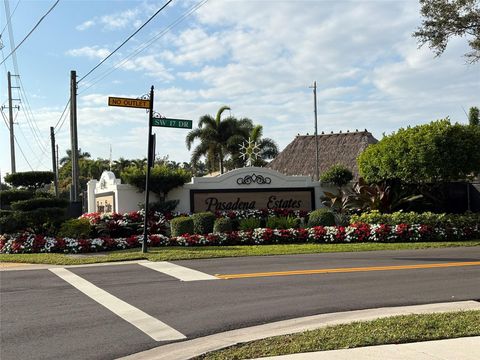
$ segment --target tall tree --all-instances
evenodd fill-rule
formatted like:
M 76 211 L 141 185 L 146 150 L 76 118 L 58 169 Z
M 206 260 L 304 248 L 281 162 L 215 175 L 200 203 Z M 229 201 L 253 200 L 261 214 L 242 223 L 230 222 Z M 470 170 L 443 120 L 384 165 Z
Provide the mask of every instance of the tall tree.
M 70 149 L 68 150 L 66 150 L 66 152 L 67 156 L 62 157 L 60 160 L 60 165 L 63 165 L 71 161 L 72 155 L 72 153 Z M 78 160 L 89 158 L 91 157 L 90 153 L 86 152 L 82 152 L 80 147 L 79 152 Z
M 203 115 L 199 120 L 198 127 L 187 134 L 186 143 L 188 150 L 190 150 L 194 141 L 199 139 L 199 143 L 192 152 L 191 160 L 194 165 L 198 162 L 201 157 L 205 156 L 207 160 L 207 164 L 212 172 L 219 169 L 222 174 L 224 171 L 224 162 L 226 157 L 229 153 L 228 146 L 229 142 L 235 136 L 241 135 L 247 133 L 247 124 L 251 125 L 251 120 L 247 119 L 238 120 L 232 117 L 228 117 L 222 120 L 222 116 L 223 112 L 231 108 L 227 106 L 223 106 L 218 110 L 215 119 L 210 115 Z
M 469 120 L 469 124 L 473 126 L 477 126 L 480 125 L 479 116 L 479 109 L 476 107 L 471 107 L 469 110 L 469 117 L 468 115 Z
M 480 58 L 480 0 L 420 0 L 421 8 L 421 14 L 423 17 L 422 25 L 413 34 L 419 41 L 420 47 L 426 44 L 435 52 L 436 56 L 440 56 L 444 52 L 451 37 L 459 36 L 462 37 L 468 37 L 468 43 L 472 51 L 464 55 L 470 63 L 477 62 Z

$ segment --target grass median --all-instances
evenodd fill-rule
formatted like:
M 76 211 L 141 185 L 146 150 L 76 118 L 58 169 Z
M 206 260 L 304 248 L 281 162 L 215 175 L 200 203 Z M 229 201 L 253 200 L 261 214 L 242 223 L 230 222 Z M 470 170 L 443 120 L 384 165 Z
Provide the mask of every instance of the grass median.
M 471 241 L 445 242 L 392 243 L 360 243 L 338 244 L 298 244 L 264 245 L 215 246 L 195 247 L 163 247 L 149 248 L 148 253 L 144 254 L 138 249 L 121 250 L 102 253 L 76 254 L 58 254 L 54 253 L 46 254 L 0 254 L 0 262 L 30 263 L 37 264 L 71 265 L 134 260 L 166 261 L 179 260 L 231 257 L 254 256 L 285 255 L 342 252 L 376 251 L 385 250 L 409 250 L 439 248 L 480 246 L 480 239 Z
M 465 311 L 461 312 L 398 316 L 362 322 L 356 322 L 348 324 L 332 326 L 296 334 L 274 337 L 238 345 L 203 355 L 194 359 L 199 360 L 237 360 L 309 352 L 341 349 L 388 344 L 396 344 L 480 335 L 480 311 Z

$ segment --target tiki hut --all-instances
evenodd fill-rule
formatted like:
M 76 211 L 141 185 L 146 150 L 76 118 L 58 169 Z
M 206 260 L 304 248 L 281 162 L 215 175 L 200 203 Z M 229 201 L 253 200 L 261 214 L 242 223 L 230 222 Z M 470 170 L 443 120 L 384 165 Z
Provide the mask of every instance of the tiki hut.
M 369 144 L 373 144 L 378 142 L 371 133 L 366 130 L 354 132 L 323 134 L 318 135 L 319 163 L 319 171 L 320 175 L 327 170 L 334 164 L 343 164 L 353 172 L 355 181 L 358 177 L 358 168 L 356 159 L 359 155 Z M 315 135 L 297 135 L 293 141 L 273 160 L 266 167 L 276 170 L 286 175 L 308 175 L 314 178 L 316 173 L 315 158 Z

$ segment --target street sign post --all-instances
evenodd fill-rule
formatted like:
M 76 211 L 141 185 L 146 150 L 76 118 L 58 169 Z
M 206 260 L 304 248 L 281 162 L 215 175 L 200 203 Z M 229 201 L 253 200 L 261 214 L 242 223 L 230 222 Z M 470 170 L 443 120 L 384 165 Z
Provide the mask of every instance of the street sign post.
M 108 100 L 108 106 L 127 107 L 149 109 L 150 109 L 150 105 L 151 101 L 150 99 L 137 99 L 125 98 L 113 97 L 109 97 Z
M 166 118 L 153 118 L 153 122 L 152 125 L 158 127 L 182 128 L 187 129 L 192 129 L 192 127 L 193 121 L 191 120 L 180 119 Z
M 161 127 L 192 129 L 193 120 L 189 120 L 160 117 L 161 115 L 153 111 L 154 95 L 154 86 L 151 86 L 150 93 L 147 99 L 137 99 L 113 97 L 109 97 L 108 102 L 109 106 L 125 107 L 140 108 L 147 109 L 149 114 L 148 121 L 148 139 L 146 179 L 145 188 L 144 226 L 143 233 L 142 252 L 147 253 L 148 227 L 149 199 L 149 181 L 151 169 L 154 163 L 155 142 L 155 138 L 152 134 L 152 126 Z

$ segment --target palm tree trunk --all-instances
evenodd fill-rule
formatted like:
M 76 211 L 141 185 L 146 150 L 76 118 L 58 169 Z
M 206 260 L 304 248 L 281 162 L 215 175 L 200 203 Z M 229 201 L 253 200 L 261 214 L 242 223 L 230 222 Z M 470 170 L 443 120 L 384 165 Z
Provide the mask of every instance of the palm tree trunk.
M 224 173 L 223 160 L 223 154 L 221 148 L 219 152 L 220 168 L 220 174 L 223 174 Z

